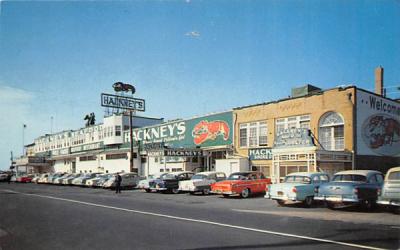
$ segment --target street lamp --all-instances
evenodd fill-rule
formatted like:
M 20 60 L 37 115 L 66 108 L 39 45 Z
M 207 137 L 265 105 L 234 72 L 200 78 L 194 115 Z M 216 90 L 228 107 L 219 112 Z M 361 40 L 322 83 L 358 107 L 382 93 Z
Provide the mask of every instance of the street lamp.
M 25 124 L 23 124 L 22 131 L 22 156 L 24 156 L 24 143 L 25 145 L 24 141 L 25 133 L 25 128 L 28 126 Z

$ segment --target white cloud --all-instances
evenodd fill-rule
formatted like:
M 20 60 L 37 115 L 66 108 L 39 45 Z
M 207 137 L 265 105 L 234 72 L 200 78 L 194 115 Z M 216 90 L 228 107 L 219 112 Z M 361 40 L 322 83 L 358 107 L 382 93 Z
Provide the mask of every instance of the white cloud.
M 200 33 L 199 32 L 194 30 L 195 31 L 190 31 L 185 34 L 185 36 L 190 36 L 188 37 L 196 38 L 200 37 Z
M 31 92 L 29 92 L 25 90 L 6 86 L 0 86 L 0 104 L 13 104 L 17 105 L 23 103 L 29 102 L 33 99 L 35 95 Z

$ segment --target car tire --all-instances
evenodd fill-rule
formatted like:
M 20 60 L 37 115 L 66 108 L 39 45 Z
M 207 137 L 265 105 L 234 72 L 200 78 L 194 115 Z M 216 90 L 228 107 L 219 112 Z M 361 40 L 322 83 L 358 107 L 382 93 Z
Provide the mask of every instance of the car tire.
M 326 207 L 332 210 L 335 210 L 336 208 L 335 203 L 329 202 L 324 203 L 326 204 Z
M 176 188 L 174 188 L 171 190 L 173 194 L 179 194 L 180 191 Z
M 151 189 L 145 189 L 145 192 L 150 193 L 151 191 Z
M 223 194 L 224 199 L 225 198 L 229 198 L 231 196 L 228 194 Z
M 306 207 L 311 208 L 309 207 L 313 207 L 314 203 L 314 200 L 313 196 L 307 196 L 304 201 L 303 203 Z
M 394 206 L 392 206 L 389 208 L 390 212 L 391 212 L 395 214 L 400 214 L 400 207 Z
M 285 201 L 283 200 L 276 200 L 276 202 L 277 202 L 279 206 L 284 206 L 285 205 Z
M 210 193 L 210 189 L 206 188 L 202 190 L 203 195 L 209 195 Z
M 191 192 L 193 191 L 189 192 L 190 195 L 194 195 L 195 193 L 196 192 Z
M 246 189 L 248 188 L 244 189 L 243 189 L 240 194 L 241 197 L 244 198 L 248 198 L 250 195 L 250 189 Z

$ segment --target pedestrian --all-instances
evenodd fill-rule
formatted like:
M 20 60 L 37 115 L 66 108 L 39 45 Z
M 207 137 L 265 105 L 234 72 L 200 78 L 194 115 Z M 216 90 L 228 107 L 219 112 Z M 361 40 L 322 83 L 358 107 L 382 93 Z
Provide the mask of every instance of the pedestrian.
M 116 193 L 121 193 L 121 186 L 122 178 L 119 174 L 118 172 L 115 178 L 116 186 Z
M 8 173 L 7 178 L 8 184 L 12 183 L 11 182 L 12 174 L 10 173 Z

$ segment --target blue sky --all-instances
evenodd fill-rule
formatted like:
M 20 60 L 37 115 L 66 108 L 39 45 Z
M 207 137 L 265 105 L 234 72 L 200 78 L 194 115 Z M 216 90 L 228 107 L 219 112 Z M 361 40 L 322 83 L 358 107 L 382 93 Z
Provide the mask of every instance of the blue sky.
M 385 86 L 400 86 L 400 1 L 373 1 L 283 1 L 203 1 L 119 1 L 115 2 L 79 1 L 42 1 L 0 1 L 0 112 L 1 120 L 0 169 L 8 167 L 10 151 L 18 155 L 22 150 L 22 124 L 27 124 L 25 131 L 25 144 L 32 142 L 34 138 L 50 131 L 52 117 L 54 117 L 53 131 L 83 127 L 85 114 L 95 112 L 98 121 L 102 121 L 103 110 L 100 106 L 100 92 L 112 92 L 111 85 L 117 81 L 132 83 L 137 89 L 136 96 L 146 100 L 146 111 L 143 115 L 168 119 L 183 118 L 231 109 L 235 107 L 279 99 L 288 96 L 292 87 L 310 83 L 325 89 L 345 84 L 355 84 L 360 87 L 372 90 L 374 85 L 374 67 L 381 65 L 385 68 Z M 388 88 L 389 96 L 399 98 L 400 93 L 391 93 L 396 88 Z

